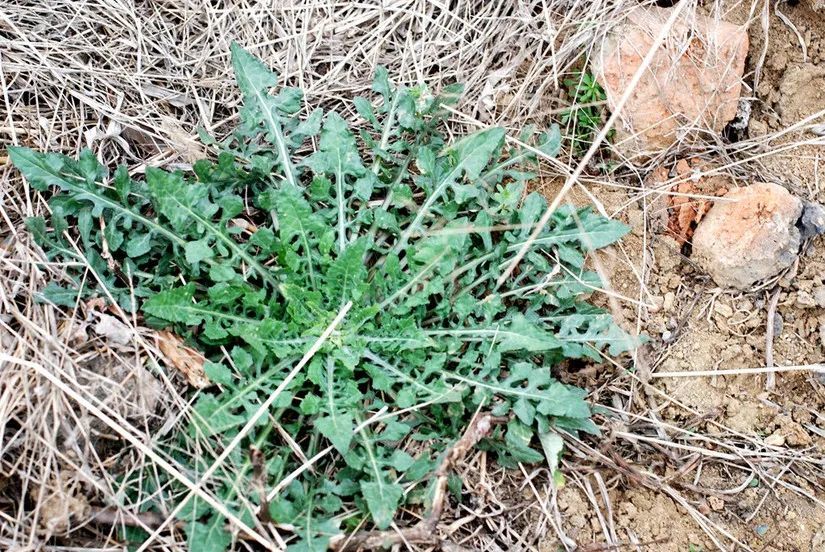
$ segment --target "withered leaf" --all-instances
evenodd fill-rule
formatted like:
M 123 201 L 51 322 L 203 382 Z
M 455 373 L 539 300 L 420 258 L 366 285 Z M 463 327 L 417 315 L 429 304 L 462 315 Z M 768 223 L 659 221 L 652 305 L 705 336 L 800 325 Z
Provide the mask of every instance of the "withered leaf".
M 201 389 L 210 385 L 210 381 L 206 376 L 204 370 L 205 357 L 198 351 L 185 345 L 183 339 L 175 334 L 165 330 L 157 332 L 156 339 L 158 347 L 170 365 L 176 368 L 192 386 Z

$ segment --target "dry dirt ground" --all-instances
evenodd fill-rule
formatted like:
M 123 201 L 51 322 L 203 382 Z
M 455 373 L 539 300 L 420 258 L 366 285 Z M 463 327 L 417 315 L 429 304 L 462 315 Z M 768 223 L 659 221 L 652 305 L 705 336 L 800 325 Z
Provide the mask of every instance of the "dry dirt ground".
M 591 390 L 591 400 L 603 405 L 603 440 L 567 441 L 563 487 L 554 488 L 541 466 L 503 472 L 480 453 L 469 459 L 462 474 L 468 500 L 443 521 L 442 531 L 466 550 L 630 550 L 688 552 L 719 550 L 825 551 L 825 380 L 806 370 L 779 371 L 774 389 L 767 391 L 765 374 L 735 374 L 735 370 L 766 367 L 768 312 L 776 334 L 770 347 L 776 367 L 821 364 L 825 355 L 825 308 L 816 302 L 817 292 L 825 293 L 825 238 L 813 239 L 796 265 L 779 279 L 745 293 L 720 289 L 690 261 L 689 249 L 667 234 L 668 199 L 655 192 L 651 166 L 600 173 L 594 164 L 585 181 L 589 195 L 577 187 L 568 196 L 576 204 L 597 201 L 606 212 L 629 223 L 634 230 L 623 243 L 595 260 L 610 280 L 612 291 L 597 297 L 629 328 L 651 338 L 631 359 L 606 359 L 602 365 L 566 365 L 558 377 Z M 185 163 L 202 154 L 194 129 L 198 123 L 219 134 L 228 124 L 235 101 L 226 66 L 227 36 L 254 38 L 260 53 L 296 84 L 313 89 L 315 102 L 338 102 L 353 95 L 376 62 L 396 65 L 400 79 L 462 79 L 470 95 L 455 123 L 501 123 L 513 130 L 526 120 L 547 123 L 565 103 L 557 78 L 592 36 L 575 41 L 545 41 L 553 27 L 525 21 L 546 16 L 541 2 L 519 2 L 513 11 L 474 7 L 444 9 L 421 2 L 399 2 L 399 12 L 425 14 L 409 24 L 409 35 L 388 44 L 358 46 L 359 33 L 386 20 L 355 8 L 347 13 L 319 4 L 316 15 L 327 20 L 327 30 L 312 27 L 289 10 L 271 14 L 273 25 L 247 15 L 259 7 L 241 2 L 223 11 L 197 2 L 185 10 L 160 0 L 114 11 L 124 33 L 106 29 L 67 4 L 40 8 L 0 6 L 0 144 L 22 143 L 71 151 L 89 143 L 106 159 L 131 165 Z M 816 0 L 793 2 L 700 2 L 695 9 L 748 25 L 751 43 L 746 72 L 747 96 L 753 99 L 748 129 L 733 144 L 675 148 L 656 161 L 666 174 L 676 169 L 677 158 L 691 158 L 692 167 L 721 166 L 720 174 L 696 184 L 703 195 L 755 181 L 776 181 L 806 200 L 825 202 L 823 147 L 811 133 L 787 131 L 806 117 L 825 110 L 825 11 Z M 0 363 L 0 403 L 2 446 L 0 548 L 34 550 L 68 529 L 71 510 L 106 497 L 108 481 L 100 470 L 140 456 L 108 445 L 93 452 L 71 432 L 71 427 L 96 427 L 85 412 L 69 415 L 75 404 L 20 366 Z M 2 347 L 10 356 L 39 359 L 31 349 L 58 349 L 51 359 L 78 368 L 78 379 L 102 397 L 117 391 L 127 416 L 140 426 L 141 412 L 172 419 L 178 407 L 127 353 L 101 346 L 84 320 L 32 303 L 30 293 L 58 275 L 60 269 L 33 270 L 33 252 L 22 233 L 22 215 L 42 211 L 42 203 L 7 166 L 1 168 L 3 213 L 0 223 L 0 260 L 5 280 L 0 311 Z M 144 61 L 113 62 L 92 78 L 82 72 L 101 60 L 86 56 L 83 48 L 97 49 L 95 33 L 109 32 L 110 56 L 137 49 L 151 53 Z M 555 3 L 554 22 L 610 13 L 616 2 Z M 561 173 L 548 166 L 538 187 L 551 198 L 560 189 Z M 418 26 L 426 23 L 441 34 L 416 50 Z M 91 531 L 83 542 L 105 543 L 106 532 Z M 734 371 L 732 375 L 685 376 L 685 372 Z M 187 35 L 189 27 L 204 16 L 209 25 Z M 62 31 L 70 35 L 63 51 L 54 37 Z M 561 68 L 546 60 L 560 47 Z M 485 75 L 460 68 L 474 64 L 487 68 Z M 48 416 L 49 424 L 25 422 L 32 416 Z M 139 98 L 122 91 L 131 85 L 140 90 Z M 545 40 L 537 50 L 524 44 Z M 95 18 L 108 13 L 98 5 Z

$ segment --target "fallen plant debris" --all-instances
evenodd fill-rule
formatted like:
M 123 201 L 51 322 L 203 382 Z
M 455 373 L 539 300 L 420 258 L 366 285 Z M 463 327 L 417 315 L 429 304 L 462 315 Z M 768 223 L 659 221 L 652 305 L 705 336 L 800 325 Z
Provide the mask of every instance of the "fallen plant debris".
M 713 200 L 703 197 L 691 197 L 701 195 L 704 191 L 691 179 L 678 183 L 675 187 L 675 194 L 669 196 L 669 208 L 670 214 L 668 222 L 668 231 L 680 246 L 691 241 L 696 228 L 713 204 Z M 691 176 L 692 166 L 685 160 L 679 160 L 674 168 L 677 178 L 685 179 Z M 712 193 L 718 196 L 725 195 L 727 188 L 715 188 Z
M 202 488 L 261 535 L 288 526 L 287 543 L 296 550 L 326 550 L 342 533 L 359 535 L 365 522 L 381 533 L 397 520 L 401 506 L 423 505 L 432 512 L 425 529 L 435 526 L 446 499 L 446 471 L 475 445 L 492 454 L 502 466 L 542 462 L 555 466 L 562 446 L 547 446 L 559 432 L 599 434 L 582 390 L 555 381 L 551 371 L 563 358 L 599 358 L 603 347 L 616 356 L 640 341 L 620 329 L 609 315 L 582 300 L 602 283 L 585 265 L 587 253 L 617 241 L 629 228 L 586 209 L 559 208 L 535 241 L 527 240 L 548 204 L 541 195 L 524 193 L 536 159 L 532 151 L 505 147 L 504 129 L 492 128 L 452 141 L 442 132 L 443 106 L 455 102 L 461 87 L 449 85 L 436 96 L 425 86 L 393 87 L 385 70 L 378 69 L 373 89 L 380 100 L 357 98 L 353 104 L 365 122 L 357 135 L 336 112 L 304 111 L 302 91 L 286 87 L 271 95 L 278 78 L 249 53 L 233 45 L 232 60 L 244 101 L 238 129 L 225 141 L 204 140 L 221 151 L 216 160 L 195 161 L 190 174 L 147 167 L 144 181 L 134 180 L 122 166 L 111 176 L 89 150 L 76 159 L 10 147 L 11 160 L 38 191 L 53 190 L 50 219 L 31 218 L 26 225 L 49 259 L 75 262 L 76 286 L 44 288 L 43 296 L 66 306 L 105 290 L 128 313 L 136 301 L 144 324 L 159 329 L 158 345 L 171 364 L 199 388 L 187 421 L 156 448 L 196 481 L 212 469 Z M 221 551 L 233 545 L 224 517 L 165 473 L 147 469 L 123 481 L 123 488 L 159 497 L 144 504 L 147 512 L 158 512 L 161 504 L 176 504 L 192 550 Z M 556 128 L 537 135 L 529 129 L 520 136 L 549 156 L 557 153 L 561 136 Z M 531 248 L 505 286 L 497 290 L 496 279 L 526 242 Z M 268 516 L 256 517 L 261 487 L 286 480 L 291 482 L 265 501 Z M 321 334 L 329 337 L 294 378 L 287 376 Z M 241 432 L 265 402 L 273 407 L 235 449 Z M 132 526 L 122 539 L 147 544 L 150 534 Z M 481 408 L 488 412 L 466 427 L 471 416 Z M 435 455 L 446 449 L 448 457 L 440 463 Z
M 665 165 L 657 166 L 645 179 L 645 187 L 666 192 L 666 206 L 661 208 L 660 224 L 657 230 L 664 232 L 671 236 L 680 247 L 691 242 L 696 228 L 713 204 L 715 197 L 724 195 L 733 183 L 730 179 L 723 175 L 712 175 L 705 174 L 713 170 L 713 166 L 698 159 L 679 159 L 670 169 Z
M 683 245 L 692 239 L 696 226 L 711 207 L 711 201 L 706 199 L 694 199 L 689 196 L 699 192 L 692 182 L 684 182 L 676 185 L 675 190 L 679 195 L 670 195 L 670 206 L 671 212 L 668 222 L 668 230 L 679 245 Z
M 130 327 L 114 316 L 100 312 L 92 311 L 91 314 L 98 319 L 94 326 L 95 333 L 106 338 L 111 342 L 118 345 L 125 345 L 131 342 L 133 338 L 133 332 Z
M 191 347 L 186 346 L 182 338 L 168 331 L 157 331 L 156 336 L 157 346 L 164 356 L 168 363 L 179 371 L 190 385 L 201 390 L 210 385 L 210 381 L 206 375 L 204 367 L 206 360 L 203 354 Z

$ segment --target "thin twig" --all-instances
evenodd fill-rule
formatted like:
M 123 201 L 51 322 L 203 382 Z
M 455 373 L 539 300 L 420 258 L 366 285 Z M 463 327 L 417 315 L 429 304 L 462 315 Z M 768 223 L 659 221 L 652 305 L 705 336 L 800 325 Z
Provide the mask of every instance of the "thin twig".
M 781 289 L 777 286 L 773 292 L 768 305 L 767 316 L 766 339 L 766 367 L 771 370 L 774 366 L 773 345 L 775 329 L 775 317 Z M 772 370 L 767 372 L 766 387 L 769 390 L 774 389 L 776 380 L 775 371 Z
M 122 525 L 124 526 L 154 529 L 162 524 L 167 519 L 165 515 L 155 512 L 148 511 L 125 514 L 120 508 L 110 507 L 91 506 L 88 515 L 88 520 L 94 523 L 116 527 Z M 179 521 L 175 523 L 175 527 L 182 527 L 184 522 Z
M 767 374 L 768 375 L 785 372 L 790 372 L 805 371 L 815 373 L 825 373 L 825 364 L 811 364 L 807 365 L 803 365 L 772 367 L 746 368 L 718 370 L 680 371 L 668 372 L 657 372 L 651 375 L 652 378 L 676 378 L 699 377 L 735 376 L 744 375 Z

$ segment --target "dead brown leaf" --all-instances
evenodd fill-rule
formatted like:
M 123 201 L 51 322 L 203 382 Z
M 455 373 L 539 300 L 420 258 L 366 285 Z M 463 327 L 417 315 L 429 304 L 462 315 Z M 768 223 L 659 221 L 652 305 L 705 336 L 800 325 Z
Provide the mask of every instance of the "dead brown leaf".
M 673 195 L 669 197 L 667 230 L 680 246 L 691 240 L 696 227 L 714 203 L 709 199 L 689 196 L 694 195 L 707 195 L 708 191 L 701 178 L 698 182 L 691 180 L 679 183 L 673 190 L 681 195 Z M 676 164 L 675 171 L 680 178 L 687 178 L 694 168 L 686 160 L 681 160 Z M 727 190 L 723 188 L 714 190 L 713 195 L 723 195 Z
M 668 222 L 668 231 L 675 239 L 681 245 L 691 240 L 696 226 L 710 208 L 711 204 L 710 200 L 687 197 L 682 195 L 676 196 L 670 196 L 670 214 Z M 681 194 L 695 194 L 699 192 L 691 182 L 685 182 L 676 186 L 676 191 Z
M 205 357 L 198 351 L 185 345 L 182 338 L 168 331 L 159 331 L 156 336 L 158 347 L 170 365 L 182 373 L 191 386 L 201 389 L 211 385 L 204 372 Z
M 230 221 L 233 226 L 240 228 L 246 232 L 253 234 L 258 230 L 257 226 L 251 222 L 245 219 L 241 218 L 235 218 Z
M 102 312 L 109 307 L 108 306 L 106 300 L 102 297 L 97 296 L 93 298 L 86 301 L 85 306 L 87 311 L 93 311 Z

